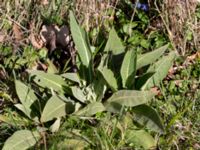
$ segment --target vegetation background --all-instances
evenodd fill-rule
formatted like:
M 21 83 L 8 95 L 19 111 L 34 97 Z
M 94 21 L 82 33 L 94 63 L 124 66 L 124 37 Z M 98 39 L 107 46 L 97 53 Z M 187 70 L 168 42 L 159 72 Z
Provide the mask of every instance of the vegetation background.
M 198 0 L 84 0 L 6 0 L 0 0 L 0 149 L 6 150 L 41 149 L 78 149 L 113 149 L 124 150 L 134 149 L 138 150 L 142 149 L 181 150 L 187 149 L 194 150 L 200 149 L 200 92 L 199 88 L 200 76 L 200 8 Z

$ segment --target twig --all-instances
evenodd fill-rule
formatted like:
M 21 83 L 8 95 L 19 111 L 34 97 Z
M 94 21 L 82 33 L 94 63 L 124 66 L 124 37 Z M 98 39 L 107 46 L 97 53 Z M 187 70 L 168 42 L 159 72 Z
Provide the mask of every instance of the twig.
M 27 32 L 29 32 L 29 30 L 16 21 L 6 14 L 6 16 L 8 20 L 13 22 Z

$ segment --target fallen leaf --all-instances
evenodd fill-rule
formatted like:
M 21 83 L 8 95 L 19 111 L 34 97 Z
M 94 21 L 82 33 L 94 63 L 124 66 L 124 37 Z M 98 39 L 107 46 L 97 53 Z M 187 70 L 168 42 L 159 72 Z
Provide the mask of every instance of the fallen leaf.
M 160 89 L 158 87 L 154 87 L 149 90 L 156 95 L 160 95 L 161 93 Z
M 177 87 L 181 86 L 182 82 L 182 80 L 175 80 L 174 82 L 176 86 L 179 86 Z
M 36 37 L 32 32 L 29 38 L 31 42 L 31 44 L 37 49 L 41 49 L 44 45 L 44 43 L 41 39 L 40 41 L 38 37 L 37 39 Z
M 13 28 L 12 28 L 16 41 L 19 41 L 23 39 L 23 34 L 20 27 L 15 23 L 13 24 Z
M 0 32 L 0 43 L 3 43 L 5 41 L 6 35 L 2 32 Z
M 200 51 L 199 49 L 196 53 L 191 55 L 187 57 L 184 63 L 185 66 L 186 64 L 186 66 L 190 64 L 195 62 L 195 60 L 200 58 Z

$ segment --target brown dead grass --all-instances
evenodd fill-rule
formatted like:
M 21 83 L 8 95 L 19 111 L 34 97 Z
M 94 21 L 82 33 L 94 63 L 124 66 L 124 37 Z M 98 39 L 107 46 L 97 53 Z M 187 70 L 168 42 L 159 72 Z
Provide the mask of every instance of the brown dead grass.
M 81 24 L 83 24 L 87 31 L 94 27 L 101 27 L 106 19 L 113 19 L 114 11 L 116 6 L 118 2 L 118 0 L 103 0 L 99 1 L 95 0 L 75 0 L 75 8 L 78 19 L 79 21 L 80 19 Z
M 200 33 L 199 30 L 199 25 L 195 17 L 195 12 L 197 5 L 197 0 L 164 0 L 162 5 L 161 8 L 156 7 L 158 9 L 166 27 L 168 31 L 169 37 L 178 53 L 182 55 L 185 55 L 188 51 L 192 50 L 191 48 L 199 49 L 200 47 L 198 39 Z M 188 42 L 187 35 L 191 31 L 193 35 L 193 40 Z

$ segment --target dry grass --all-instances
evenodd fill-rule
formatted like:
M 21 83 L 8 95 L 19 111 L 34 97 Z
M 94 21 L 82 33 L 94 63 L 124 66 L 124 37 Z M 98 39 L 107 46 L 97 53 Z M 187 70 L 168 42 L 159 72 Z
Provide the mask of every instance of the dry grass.
M 172 43 L 173 43 L 174 49 L 176 49 L 180 55 L 185 55 L 188 51 L 192 50 L 191 48 L 199 49 L 200 47 L 198 39 L 200 33 L 199 32 L 199 25 L 195 16 L 195 12 L 197 5 L 198 2 L 195 0 L 165 0 L 161 6 L 160 8 L 155 1 L 155 3 L 162 19 L 167 29 L 169 37 Z M 188 39 L 189 33 L 193 35 L 192 41 Z
M 79 19 L 86 29 L 88 32 L 91 28 L 96 27 L 101 27 L 106 19 L 112 20 L 113 19 L 114 11 L 116 9 L 112 9 L 115 8 L 118 2 L 118 0 L 103 0 L 99 1 L 95 0 L 76 0 L 75 3 L 76 6 L 75 7 L 76 12 Z
M 46 19 L 51 24 L 59 24 L 55 18 L 63 20 L 65 21 L 60 23 L 60 24 L 68 22 L 68 18 L 67 16 L 69 8 L 72 7 L 76 13 L 79 23 L 81 23 L 87 31 L 91 31 L 94 28 L 102 29 L 108 21 L 112 23 L 114 14 L 116 7 L 120 0 L 62 0 L 56 0 L 48 1 L 50 0 L 45 0 L 45 2 L 36 0 L 32 1 L 16 0 L 14 2 L 11 0 L 6 1 L 2 0 L 0 7 L 0 35 L 7 35 L 3 42 L 15 43 L 15 37 L 12 29 L 14 24 L 18 25 L 23 33 L 24 38 L 28 38 L 31 32 L 34 32 L 38 34 L 41 28 L 42 24 L 44 24 Z M 197 0 L 154 0 L 158 11 L 167 30 L 170 39 L 173 44 L 174 48 L 178 51 L 179 54 L 184 55 L 189 51 L 194 49 L 199 50 L 200 48 L 200 25 L 197 20 L 195 14 L 195 10 L 197 6 Z M 188 36 L 191 33 L 193 37 L 192 40 L 188 40 Z M 21 44 L 29 44 L 22 40 Z M 33 29 L 30 29 L 30 24 L 32 24 Z

